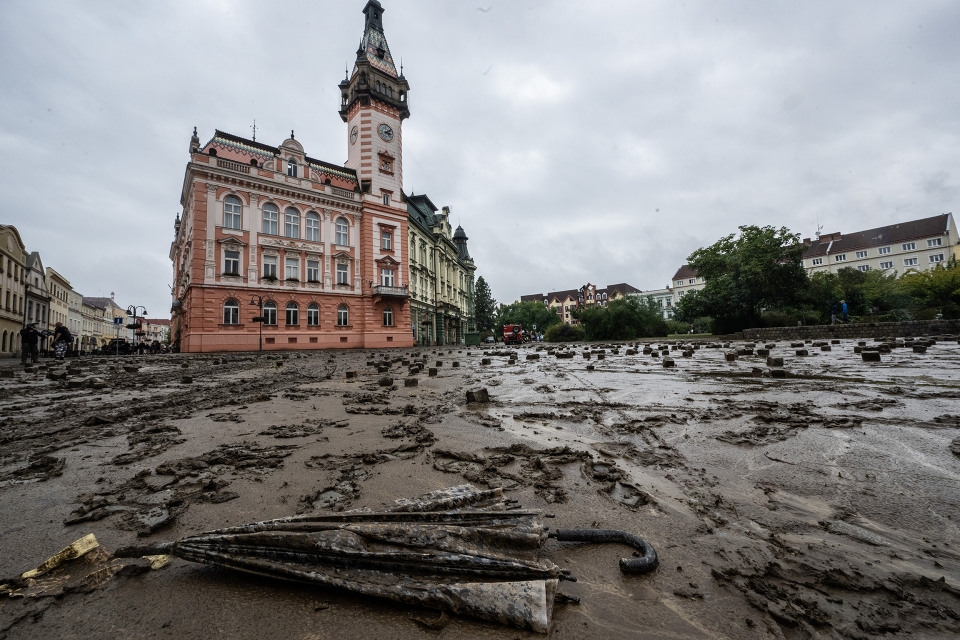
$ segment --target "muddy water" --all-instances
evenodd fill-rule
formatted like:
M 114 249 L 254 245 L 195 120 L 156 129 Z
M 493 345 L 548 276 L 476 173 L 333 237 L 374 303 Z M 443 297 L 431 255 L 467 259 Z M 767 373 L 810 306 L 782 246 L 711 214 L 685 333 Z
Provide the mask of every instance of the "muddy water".
M 380 352 L 336 352 L 285 357 L 217 356 L 90 360 L 63 379 L 48 379 L 44 370 L 0 381 L 0 576 L 16 576 L 87 533 L 94 533 L 104 549 L 168 540 L 214 528 L 320 510 L 376 509 L 393 500 L 464 482 L 504 488 L 510 498 L 555 515 L 554 528 L 612 527 L 641 534 L 657 547 L 662 566 L 651 576 L 622 576 L 616 562 L 629 548 L 548 542 L 542 552 L 579 579 L 561 587 L 581 603 L 556 606 L 551 635 L 560 638 L 948 638 L 960 632 L 960 499 L 960 459 L 949 448 L 960 432 L 960 345 L 941 339 L 922 354 L 896 347 L 878 363 L 864 363 L 849 341 L 799 357 L 785 342 L 772 347 L 771 355 L 784 357 L 785 378 L 770 378 L 764 357 L 744 355 L 729 363 L 723 354 L 744 345 L 669 352 L 677 367 L 664 369 L 660 358 L 610 347 L 585 359 L 579 346 L 573 358 L 524 359 L 535 347 L 506 350 L 449 348 Z M 0 638 L 65 637 L 513 638 L 543 636 L 458 617 L 438 619 L 438 613 L 174 560 L 168 567 L 65 588 L 54 597 L 0 598 Z M 415 388 L 402 385 L 409 373 L 401 359 L 426 364 Z M 490 405 L 466 405 L 465 389 L 488 388 Z

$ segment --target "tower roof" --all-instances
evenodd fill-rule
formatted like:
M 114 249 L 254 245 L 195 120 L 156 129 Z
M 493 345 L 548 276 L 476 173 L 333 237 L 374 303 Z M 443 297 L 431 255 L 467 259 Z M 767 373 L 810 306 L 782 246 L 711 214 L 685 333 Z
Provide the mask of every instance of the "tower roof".
M 382 15 L 384 10 L 378 0 L 369 0 L 362 12 L 366 15 L 364 33 L 358 51 L 358 58 L 366 58 L 370 65 L 394 78 L 398 78 L 398 73 L 383 31 Z
M 468 240 L 465 232 L 462 227 L 459 224 L 456 230 L 453 235 L 454 240 L 463 239 L 464 241 Z

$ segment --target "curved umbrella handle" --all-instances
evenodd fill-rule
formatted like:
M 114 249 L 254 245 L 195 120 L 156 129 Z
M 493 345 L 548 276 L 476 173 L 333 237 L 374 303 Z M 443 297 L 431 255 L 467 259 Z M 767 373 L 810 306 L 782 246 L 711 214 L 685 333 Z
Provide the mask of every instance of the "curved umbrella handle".
M 619 543 L 629 545 L 644 554 L 640 558 L 620 558 L 620 569 L 622 573 L 631 574 L 641 574 L 653 571 L 658 565 L 657 553 L 650 544 L 635 534 L 617 530 L 593 529 L 561 529 L 547 533 L 549 538 L 554 538 L 560 541 L 598 543 Z

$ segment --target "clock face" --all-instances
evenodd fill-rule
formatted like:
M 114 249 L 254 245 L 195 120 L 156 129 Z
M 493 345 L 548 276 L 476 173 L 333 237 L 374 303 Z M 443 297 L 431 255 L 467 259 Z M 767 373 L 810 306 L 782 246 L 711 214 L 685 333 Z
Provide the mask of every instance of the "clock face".
M 355 143 L 357 139 L 358 135 L 358 127 L 354 126 L 350 134 L 350 138 L 351 144 Z
M 388 125 L 384 123 L 379 125 L 378 129 L 378 133 L 383 140 L 389 142 L 393 140 L 394 134 L 392 128 Z

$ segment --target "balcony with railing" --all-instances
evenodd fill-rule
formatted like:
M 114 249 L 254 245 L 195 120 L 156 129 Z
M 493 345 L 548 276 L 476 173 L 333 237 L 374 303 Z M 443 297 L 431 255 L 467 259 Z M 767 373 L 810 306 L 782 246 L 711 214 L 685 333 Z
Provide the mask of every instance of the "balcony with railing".
M 217 167 L 248 174 L 250 173 L 250 166 L 229 160 L 217 158 Z
M 374 295 L 382 297 L 403 298 L 409 298 L 409 291 L 407 286 L 397 287 L 398 286 L 375 285 L 373 288 Z
M 348 190 L 332 186 L 330 187 L 332 194 L 340 197 L 353 200 L 355 196 L 353 191 Z

